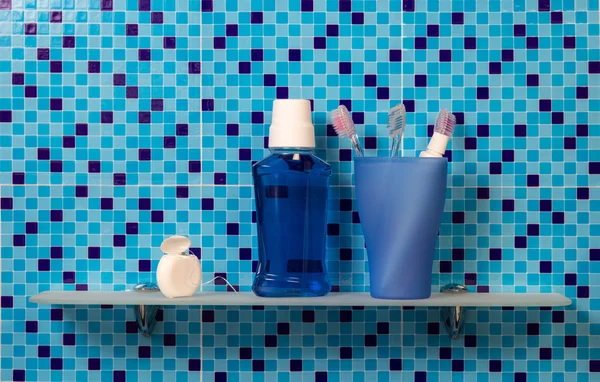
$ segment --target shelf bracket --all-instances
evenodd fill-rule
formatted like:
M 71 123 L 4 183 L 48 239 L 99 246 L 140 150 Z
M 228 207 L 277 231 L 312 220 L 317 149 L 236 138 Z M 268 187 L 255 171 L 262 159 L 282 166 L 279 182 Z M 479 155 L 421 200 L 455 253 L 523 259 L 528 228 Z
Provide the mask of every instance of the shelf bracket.
M 466 312 L 466 307 L 460 306 L 452 306 L 448 307 L 442 307 L 441 310 L 442 319 L 449 335 L 453 339 L 457 339 L 459 336 L 463 326 L 464 320 L 464 316 Z M 465 286 L 460 284 L 447 284 L 440 289 L 441 293 L 458 294 L 468 293 L 468 292 Z
M 152 334 L 157 322 L 156 318 L 158 311 L 161 307 L 157 305 L 137 305 L 133 306 L 135 317 L 140 333 L 144 336 L 148 337 Z M 151 293 L 160 292 L 159 287 L 153 283 L 149 282 L 136 285 L 133 289 L 134 292 L 143 293 Z

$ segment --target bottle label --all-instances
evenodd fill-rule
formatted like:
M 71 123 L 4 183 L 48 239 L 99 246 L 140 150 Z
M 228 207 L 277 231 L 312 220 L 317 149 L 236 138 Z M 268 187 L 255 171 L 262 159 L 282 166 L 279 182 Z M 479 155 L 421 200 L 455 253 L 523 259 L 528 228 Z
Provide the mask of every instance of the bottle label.
M 293 259 L 292 259 L 288 260 L 287 267 L 287 272 L 294 273 L 319 273 L 323 272 L 323 266 L 322 261 L 318 260 Z
M 288 186 L 283 185 L 281 186 L 267 186 L 266 189 L 266 197 L 269 198 L 288 198 Z

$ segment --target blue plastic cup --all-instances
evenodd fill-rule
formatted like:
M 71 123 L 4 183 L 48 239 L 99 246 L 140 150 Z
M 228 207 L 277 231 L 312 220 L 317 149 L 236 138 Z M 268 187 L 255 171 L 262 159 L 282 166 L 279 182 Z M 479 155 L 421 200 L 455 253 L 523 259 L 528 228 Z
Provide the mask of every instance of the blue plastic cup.
M 370 292 L 372 297 L 384 299 L 422 299 L 430 297 L 433 261 L 437 238 L 444 207 L 447 182 L 447 158 L 396 158 L 356 157 L 355 162 L 355 187 L 358 210 L 365 240 L 370 273 Z

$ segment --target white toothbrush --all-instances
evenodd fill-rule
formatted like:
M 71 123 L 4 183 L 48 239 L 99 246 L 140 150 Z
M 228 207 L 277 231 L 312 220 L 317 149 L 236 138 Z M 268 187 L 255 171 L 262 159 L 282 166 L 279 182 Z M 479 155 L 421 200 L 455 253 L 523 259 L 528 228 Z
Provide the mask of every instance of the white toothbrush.
M 331 112 L 332 123 L 334 129 L 340 138 L 349 138 L 353 146 L 355 152 L 357 156 L 363 156 L 363 151 L 358 137 L 356 133 L 355 126 L 350 114 L 346 107 L 344 105 L 340 105 L 339 107 Z
M 448 142 L 454 131 L 454 128 L 456 124 L 456 119 L 454 115 L 450 113 L 445 109 L 442 109 L 439 113 L 435 124 L 434 133 L 426 150 L 420 153 L 420 157 L 442 157 L 445 152 Z
M 392 140 L 390 157 L 395 157 L 399 156 L 400 150 L 400 146 L 403 134 L 406 124 L 406 107 L 401 103 L 391 109 L 388 115 L 388 132 L 389 136 Z

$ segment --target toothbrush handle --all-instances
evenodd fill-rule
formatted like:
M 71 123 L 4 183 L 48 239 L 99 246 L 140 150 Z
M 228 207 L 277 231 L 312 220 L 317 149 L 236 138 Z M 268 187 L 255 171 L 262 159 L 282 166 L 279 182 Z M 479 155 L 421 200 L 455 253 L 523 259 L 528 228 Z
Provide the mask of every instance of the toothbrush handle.
M 398 134 L 392 138 L 392 144 L 390 157 L 397 157 L 399 156 L 401 139 L 402 138 L 400 134 Z
M 363 151 L 357 134 L 353 134 L 350 138 L 353 148 L 355 152 L 358 157 L 362 157 L 363 155 Z

